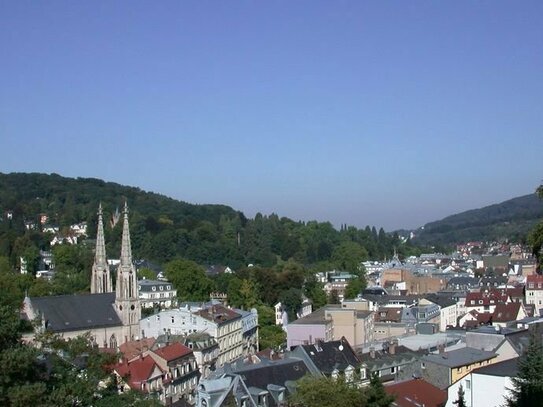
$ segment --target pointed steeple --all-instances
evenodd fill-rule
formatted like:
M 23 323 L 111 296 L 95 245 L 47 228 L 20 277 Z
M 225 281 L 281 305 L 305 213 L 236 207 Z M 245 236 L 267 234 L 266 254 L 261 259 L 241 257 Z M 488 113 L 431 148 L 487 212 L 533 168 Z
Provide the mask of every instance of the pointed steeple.
M 104 232 L 103 221 L 103 215 L 101 202 L 100 201 L 98 212 L 98 220 L 96 240 L 95 260 L 95 264 L 100 265 L 106 265 L 106 253 Z
M 100 202 L 98 212 L 98 220 L 96 242 L 95 257 L 92 269 L 91 293 L 97 293 L 112 292 L 112 283 L 106 255 L 103 220 L 102 206 Z
M 123 228 L 121 246 L 121 253 L 120 264 L 117 271 L 117 278 L 115 304 L 117 312 L 125 328 L 125 339 L 130 340 L 139 335 L 139 321 L 141 317 L 141 306 L 139 300 L 139 291 L 136 272 L 132 259 L 128 214 L 128 206 L 126 200 L 123 212 Z
M 126 200 L 123 211 L 123 227 L 121 247 L 121 267 L 125 267 L 132 266 L 132 259 L 131 246 L 129 226 L 128 215 L 128 206 Z

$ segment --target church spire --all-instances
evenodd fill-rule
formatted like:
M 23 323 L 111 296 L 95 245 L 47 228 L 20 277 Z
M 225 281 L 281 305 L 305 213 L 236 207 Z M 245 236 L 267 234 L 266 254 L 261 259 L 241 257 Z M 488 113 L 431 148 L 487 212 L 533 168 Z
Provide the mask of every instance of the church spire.
M 98 220 L 96 242 L 95 256 L 92 269 L 91 292 L 94 294 L 99 293 L 112 292 L 112 283 L 106 255 L 103 220 L 102 206 L 100 202 L 98 212 Z
M 132 259 L 131 246 L 129 226 L 128 217 L 128 206 L 126 200 L 123 211 L 123 225 L 121 253 L 121 267 L 125 267 L 132 266 Z
M 121 246 L 121 254 L 120 263 L 117 272 L 117 278 L 115 302 L 117 312 L 122 322 L 125 329 L 125 341 L 132 340 L 139 335 L 139 321 L 141 317 L 141 307 L 139 301 L 139 291 L 135 268 L 132 259 L 131 247 L 128 216 L 128 206 L 126 200 L 123 212 L 123 228 Z

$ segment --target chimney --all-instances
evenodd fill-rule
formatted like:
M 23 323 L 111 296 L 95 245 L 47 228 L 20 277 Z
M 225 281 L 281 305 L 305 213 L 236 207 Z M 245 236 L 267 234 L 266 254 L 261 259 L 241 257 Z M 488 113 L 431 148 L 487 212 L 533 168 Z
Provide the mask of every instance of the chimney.
M 394 355 L 396 350 L 396 348 L 398 345 L 398 341 L 399 340 L 395 339 L 390 342 L 388 352 L 389 350 L 389 354 Z
M 370 357 L 373 359 L 375 359 L 375 349 L 374 347 L 370 347 Z

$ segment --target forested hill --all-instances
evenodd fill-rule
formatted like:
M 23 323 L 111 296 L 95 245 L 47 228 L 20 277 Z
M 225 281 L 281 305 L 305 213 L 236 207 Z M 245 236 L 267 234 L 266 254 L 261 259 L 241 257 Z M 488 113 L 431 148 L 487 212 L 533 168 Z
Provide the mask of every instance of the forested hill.
M 202 264 L 222 264 L 237 267 L 251 263 L 270 267 L 282 260 L 293 259 L 302 264 L 327 263 L 331 266 L 342 267 L 338 259 L 345 259 L 344 253 L 354 254 L 357 259 L 391 257 L 395 246 L 403 254 L 409 254 L 414 249 L 408 245 L 401 245 L 397 236 L 386 234 L 382 229 L 345 227 L 338 231 L 328 222 L 297 222 L 274 214 L 265 216 L 259 214 L 253 219 L 247 219 L 242 213 L 224 205 L 194 205 L 138 189 L 96 179 L 84 178 L 73 179 L 54 174 L 18 173 L 0 174 L 0 256 L 7 256 L 14 266 L 19 256 L 32 257 L 29 253 L 35 253 L 40 249 L 47 249 L 51 236 L 44 233 L 39 225 L 36 230 L 25 230 L 25 222 L 37 222 L 40 214 L 46 214 L 49 219 L 47 223 L 60 226 L 62 232 L 68 233 L 68 225 L 87 220 L 90 238 L 95 236 L 97 209 L 100 201 L 103 207 L 108 254 L 113 258 L 119 251 L 121 222 L 114 227 L 110 226 L 109 219 L 128 199 L 133 252 L 136 257 L 164 263 L 178 257 L 190 259 Z M 12 220 L 7 219 L 7 212 L 12 212 Z
M 534 194 L 530 194 L 481 208 L 467 211 L 447 217 L 441 220 L 426 224 L 423 229 L 415 231 L 416 236 L 414 242 L 421 244 L 439 244 L 448 245 L 461 242 L 496 240 L 506 238 L 514 240 L 523 240 L 534 225 L 543 218 L 543 202 Z

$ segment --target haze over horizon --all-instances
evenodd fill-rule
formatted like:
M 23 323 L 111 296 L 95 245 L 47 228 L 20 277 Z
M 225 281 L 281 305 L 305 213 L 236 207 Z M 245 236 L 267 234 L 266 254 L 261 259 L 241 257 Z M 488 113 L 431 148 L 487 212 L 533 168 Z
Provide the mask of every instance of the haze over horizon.
M 416 227 L 462 211 L 482 207 L 533 192 L 543 179 L 543 100 L 542 2 L 528 1 L 518 4 L 502 1 L 469 3 L 320 1 L 278 2 L 145 2 L 41 3 L 10 1 L 2 3 L 0 17 L 0 48 L 3 58 L 0 79 L 0 172 L 53 172 L 64 176 L 98 178 L 151 191 L 192 203 L 226 204 L 249 215 L 274 213 L 297 220 L 315 220 L 358 226 L 375 225 L 388 231 Z

